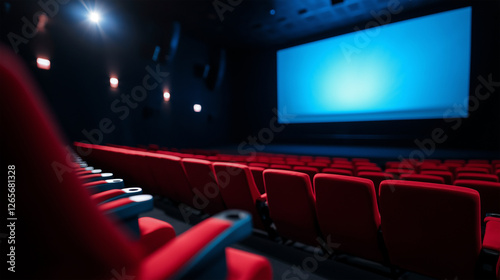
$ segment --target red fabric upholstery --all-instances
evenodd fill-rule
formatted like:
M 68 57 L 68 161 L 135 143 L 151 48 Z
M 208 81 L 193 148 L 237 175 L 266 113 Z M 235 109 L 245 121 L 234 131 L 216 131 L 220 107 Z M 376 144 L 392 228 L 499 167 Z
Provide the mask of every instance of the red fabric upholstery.
M 307 166 L 320 168 L 324 168 L 329 166 L 329 162 L 310 162 L 306 164 L 308 165 Z
M 400 177 L 403 174 L 415 174 L 415 170 L 404 169 L 394 168 L 388 168 L 383 172 L 391 174 L 396 177 Z
M 438 176 L 443 178 L 445 182 L 445 184 L 451 185 L 453 183 L 454 177 L 452 173 L 448 171 L 443 171 L 425 170 L 427 171 L 422 171 L 421 174 L 427 175 L 431 175 Z
M 462 173 L 482 173 L 486 174 L 490 173 L 488 169 L 487 168 L 477 167 L 459 167 L 455 169 L 455 171 L 457 174 Z
M 117 196 L 125 193 L 123 190 L 119 189 L 114 189 L 106 191 L 105 191 L 95 194 L 91 196 L 92 200 L 97 204 Z
M 103 180 L 100 178 L 104 177 L 102 175 L 102 173 L 97 173 L 95 174 L 90 174 L 84 175 L 80 175 L 80 177 L 82 180 L 90 182 L 92 180 Z M 107 179 L 111 179 L 109 178 L 104 178 Z
M 192 191 L 183 167 L 181 163 L 181 157 L 173 156 L 157 153 L 158 154 L 146 154 L 146 161 L 151 171 L 154 178 L 158 185 L 157 189 L 159 194 L 164 196 L 177 202 L 181 202 L 194 207 L 193 199 L 194 201 L 194 195 Z
M 314 176 L 319 172 L 318 168 L 310 166 L 297 166 L 292 169 L 295 171 L 301 172 L 307 174 L 308 174 L 311 181 L 311 185 L 313 186 L 313 190 L 314 190 L 314 186 L 312 185 Z
M 382 169 L 380 167 L 376 166 L 364 165 L 360 165 L 362 166 L 357 166 L 356 169 L 357 172 L 367 171 L 382 172 Z
M 457 180 L 478 180 L 482 181 L 499 182 L 499 180 L 497 176 L 492 174 L 472 173 L 458 173 L 456 177 Z
M 175 229 L 168 223 L 153 218 L 147 217 L 143 217 L 138 219 L 138 223 L 140 231 L 140 238 L 139 242 L 143 250 L 143 255 L 147 256 L 151 254 L 165 244 L 176 237 Z
M 173 276 L 176 271 L 188 264 L 188 260 L 198 253 L 199 249 L 205 246 L 218 235 L 231 226 L 229 222 L 218 219 L 209 219 L 193 227 L 185 233 L 172 240 L 165 245 L 158 249 L 152 254 L 145 258 L 141 265 L 141 273 L 138 279 L 162 279 L 166 275 Z
M 485 221 L 486 225 L 485 233 L 483 243 L 483 248 L 494 250 L 498 252 L 500 252 L 500 218 L 494 217 L 486 217 L 484 221 Z
M 454 185 L 473 189 L 479 192 L 481 201 L 481 217 L 485 217 L 486 213 L 500 213 L 500 183 L 494 182 L 483 181 L 473 180 L 455 180 Z
M 465 165 L 465 167 L 470 168 L 480 168 L 487 169 L 491 174 L 493 171 L 493 165 L 484 163 L 469 163 Z
M 257 167 L 268 168 L 269 166 L 269 164 L 265 163 L 249 163 L 248 165 L 253 167 Z
M 289 165 L 281 164 L 272 164 L 271 163 L 270 168 L 277 169 L 290 170 L 293 168 Z
M 379 207 L 382 218 L 382 230 L 391 263 L 402 268 L 440 279 L 472 279 L 477 258 L 481 249 L 480 214 L 480 197 L 477 191 L 470 189 L 431 183 L 408 181 L 389 180 L 381 183 L 380 190 Z
M 444 180 L 442 177 L 430 175 L 420 174 L 401 174 L 400 177 L 401 180 L 414 181 L 427 182 L 431 183 L 435 183 L 444 184 Z
M 348 176 L 329 174 L 317 174 L 314 178 L 314 183 L 316 191 L 316 206 L 318 221 L 323 236 L 327 237 L 331 236 L 331 242 L 339 244 L 338 250 L 368 259 L 381 262 L 383 259 L 382 254 L 378 246 L 377 235 L 380 224 L 380 215 L 379 215 L 375 189 L 371 180 L 367 179 Z
M 420 167 L 420 171 L 428 170 L 443 171 L 450 171 L 450 170 L 447 166 L 439 165 L 441 166 L 435 165 L 421 165 Z
M 247 166 L 238 164 L 226 163 L 214 163 L 213 165 L 215 172 L 221 195 L 227 208 L 230 209 L 237 209 L 246 211 L 252 214 L 252 218 L 254 226 L 261 229 L 264 229 L 260 216 L 257 212 L 256 207 L 256 201 L 261 200 L 261 196 L 254 181 L 251 171 Z
M 341 169 L 343 169 L 348 170 L 352 172 L 353 170 L 353 166 L 348 164 L 340 163 L 332 163 L 331 165 L 330 163 L 330 168 Z
M 390 174 L 391 173 L 378 172 L 362 171 L 357 174 L 358 177 L 369 179 L 373 181 L 377 196 L 379 192 L 379 186 L 382 181 L 390 179 L 394 179 L 394 175 Z
M 250 171 L 251 170 L 254 180 L 255 183 L 260 193 L 263 194 L 265 193 L 265 189 L 263 175 L 263 171 L 266 169 L 259 167 L 249 167 Z
M 332 168 L 324 168 L 322 171 L 322 173 L 337 174 L 341 175 L 352 176 L 353 174 L 351 170 L 342 169 Z
M 128 204 L 129 204 L 134 202 L 128 198 L 123 198 L 116 200 L 99 205 L 99 209 L 103 212 L 106 212 L 112 209 L 118 208 Z
M 208 213 L 213 214 L 220 212 L 226 209 L 226 207 L 222 198 L 218 184 L 215 178 L 214 170 L 211 162 L 206 160 L 187 158 L 181 160 L 189 182 L 195 195 L 195 207 Z
M 308 175 L 300 172 L 284 170 L 267 169 L 263 172 L 269 208 L 270 216 L 276 226 L 278 233 L 283 236 L 292 240 L 312 245 L 317 245 L 316 239 L 319 235 L 316 218 L 315 203 L 310 180 Z
M 266 258 L 253 254 L 244 251 L 238 250 L 231 248 L 226 248 L 226 253 L 228 269 L 228 274 L 226 280 L 262 279 L 273 279 L 272 273 L 271 266 L 269 262 Z

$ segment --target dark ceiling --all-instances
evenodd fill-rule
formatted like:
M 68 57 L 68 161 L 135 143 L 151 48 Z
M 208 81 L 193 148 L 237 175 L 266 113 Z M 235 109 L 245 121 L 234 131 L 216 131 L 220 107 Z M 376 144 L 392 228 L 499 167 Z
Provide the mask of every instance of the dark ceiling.
M 403 18 L 410 17 L 414 14 L 419 15 L 467 4 L 470 1 L 430 0 L 314 0 L 177 0 L 164 1 L 153 0 L 135 2 L 135 9 L 140 10 L 144 21 L 154 21 L 160 25 L 165 25 L 167 21 L 174 19 L 180 22 L 184 30 L 201 38 L 225 45 L 230 44 L 252 46 L 288 45 L 304 39 L 322 34 L 335 33 L 342 33 L 352 31 L 357 27 L 364 29 L 365 24 L 373 20 L 379 24 L 376 19 L 377 15 L 390 13 L 391 18 L 389 22 Z
M 390 13 L 391 18 L 389 22 L 451 8 L 462 5 L 467 5 L 470 1 L 442 0 L 285 0 L 118 0 L 46 0 L 41 2 L 47 3 L 59 1 L 61 13 L 56 13 L 50 20 L 67 25 L 76 10 L 84 10 L 84 6 L 105 9 L 111 17 L 120 18 L 121 22 L 115 24 L 115 28 L 127 30 L 144 40 L 154 42 L 169 36 L 173 20 L 180 22 L 182 31 L 215 45 L 249 47 L 285 46 L 319 36 L 330 36 L 365 28 L 366 23 L 373 21 L 377 24 L 377 15 Z M 11 0 L 2 2 L 1 21 L 2 40 L 10 32 L 19 32 L 22 25 L 22 17 L 30 18 L 43 7 L 35 0 Z M 398 11 L 392 14 L 390 9 Z

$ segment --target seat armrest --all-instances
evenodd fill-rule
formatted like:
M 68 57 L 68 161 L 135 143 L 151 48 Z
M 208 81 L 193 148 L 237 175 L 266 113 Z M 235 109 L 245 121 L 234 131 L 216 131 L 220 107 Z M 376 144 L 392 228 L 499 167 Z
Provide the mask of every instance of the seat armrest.
M 483 242 L 483 248 L 500 252 L 500 217 L 488 216 L 484 219 L 484 220 L 486 224 L 485 232 Z
M 481 253 L 479 259 L 479 263 L 481 264 L 480 275 L 481 279 L 493 279 L 496 271 L 496 266 L 499 260 L 500 250 L 500 217 L 493 216 L 488 214 L 484 221 L 486 224 L 485 233 L 483 241 Z
M 108 180 L 102 180 L 91 182 L 84 183 L 83 186 L 86 187 L 89 192 L 93 194 L 113 189 L 121 189 L 125 188 L 124 183 L 122 179 L 110 179 Z
M 498 213 L 486 213 L 486 218 L 489 217 L 496 218 L 500 218 L 500 214 Z
M 243 211 L 237 210 L 227 210 L 200 223 L 159 249 L 153 254 L 146 258 L 141 265 L 141 274 L 139 278 L 144 279 L 216 278 L 219 279 L 224 279 L 226 275 L 219 275 L 228 271 L 220 266 L 225 264 L 225 248 L 230 245 L 250 235 L 252 231 L 251 220 L 251 215 Z M 177 257 L 172 258 L 173 254 Z M 213 267 L 218 269 L 209 269 Z
M 95 203 L 100 204 L 109 202 L 123 198 L 142 194 L 142 189 L 140 188 L 125 188 L 123 189 L 114 189 L 101 192 L 95 194 L 91 196 L 91 198 Z
M 150 195 L 146 195 L 142 194 L 129 197 L 123 198 L 99 205 L 99 209 L 107 215 L 111 217 L 127 227 L 134 238 L 140 238 L 140 231 L 138 221 L 139 214 L 153 210 L 153 197 Z

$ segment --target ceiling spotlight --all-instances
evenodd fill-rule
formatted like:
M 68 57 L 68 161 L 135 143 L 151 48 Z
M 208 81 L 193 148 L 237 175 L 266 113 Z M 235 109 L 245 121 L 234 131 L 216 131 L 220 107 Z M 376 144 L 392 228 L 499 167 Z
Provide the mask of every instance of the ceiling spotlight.
M 118 83 L 119 83 L 117 78 L 113 77 L 111 78 L 110 79 L 110 85 L 112 88 L 116 88 L 118 87 Z
M 101 17 L 99 13 L 95 12 L 90 12 L 89 17 L 90 20 L 95 23 L 99 23 L 99 22 L 101 19 Z
M 203 107 L 199 104 L 194 104 L 193 108 L 194 112 L 201 112 L 202 108 Z
M 167 91 L 166 90 L 163 94 L 164 100 L 166 102 L 168 102 L 170 99 L 170 93 Z

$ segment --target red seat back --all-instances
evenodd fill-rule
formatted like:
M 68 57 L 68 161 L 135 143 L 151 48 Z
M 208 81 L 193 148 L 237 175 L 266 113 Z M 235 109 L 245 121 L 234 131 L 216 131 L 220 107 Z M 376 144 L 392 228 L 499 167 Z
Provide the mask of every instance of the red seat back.
M 377 234 L 380 224 L 380 215 L 379 215 L 375 189 L 371 180 L 356 177 L 330 174 L 317 174 L 314 178 L 316 205 L 318 221 L 323 237 L 331 236 L 332 242 L 339 244 L 338 250 L 361 257 L 381 262 L 383 259 L 382 254 L 378 246 Z
M 483 181 L 473 180 L 461 180 L 455 180 L 454 185 L 459 186 L 470 188 L 478 191 L 480 195 L 481 203 L 481 217 L 485 217 L 486 213 L 500 213 L 500 183 L 496 182 Z
M 253 221 L 255 227 L 262 229 L 264 228 L 256 207 L 256 201 L 260 199 L 260 194 L 254 181 L 251 171 L 246 165 L 227 163 L 214 163 L 213 165 L 215 172 L 221 195 L 227 208 L 230 209 L 237 209 L 251 212 Z
M 226 209 L 224 202 L 222 198 L 218 184 L 216 180 L 214 171 L 211 161 L 189 158 L 183 158 L 181 161 L 195 197 L 194 203 L 196 208 L 197 208 L 211 214 L 215 214 Z
M 316 219 L 315 200 L 313 195 L 311 183 L 308 175 L 300 172 L 283 170 L 268 169 L 264 171 L 264 178 L 269 208 L 270 216 L 274 222 L 279 234 L 289 239 L 312 245 L 317 245 L 316 239 L 319 235 L 319 232 Z
M 440 279 L 472 279 L 477 258 L 481 249 L 480 214 L 480 200 L 479 193 L 474 190 L 445 185 L 411 181 L 388 180 L 381 183 L 380 190 L 379 207 L 382 218 L 382 230 L 391 263 L 402 268 Z

